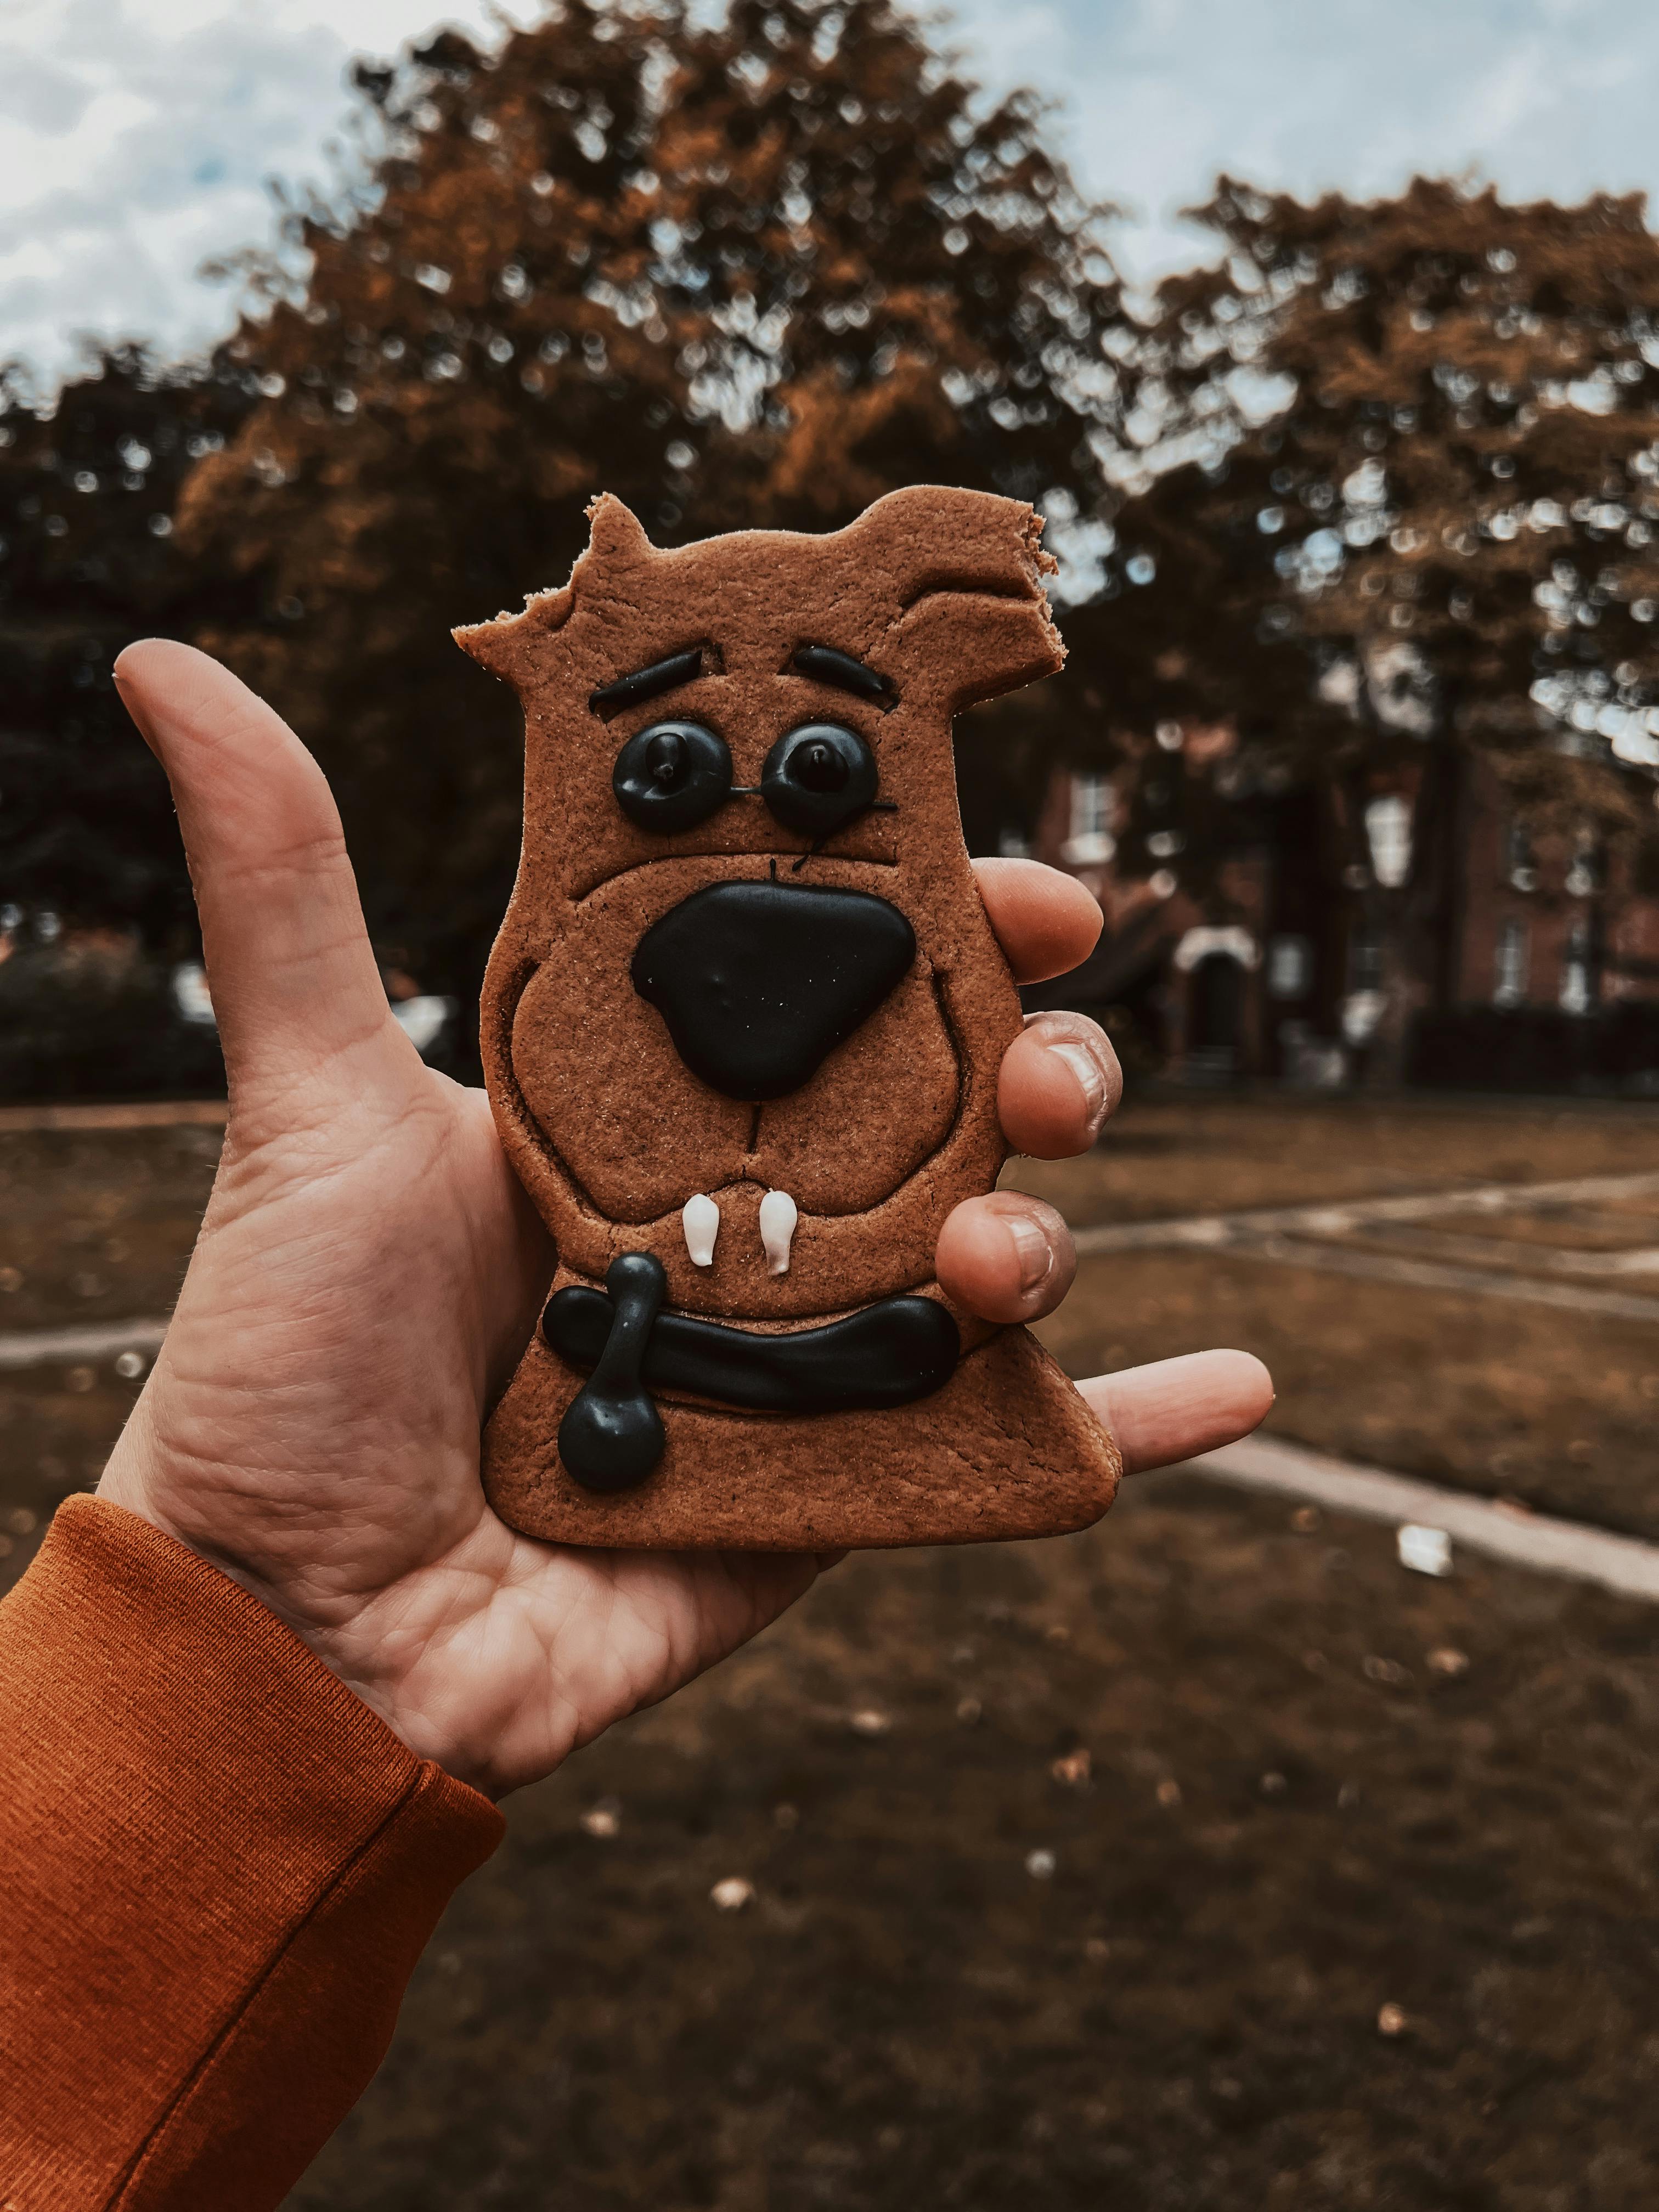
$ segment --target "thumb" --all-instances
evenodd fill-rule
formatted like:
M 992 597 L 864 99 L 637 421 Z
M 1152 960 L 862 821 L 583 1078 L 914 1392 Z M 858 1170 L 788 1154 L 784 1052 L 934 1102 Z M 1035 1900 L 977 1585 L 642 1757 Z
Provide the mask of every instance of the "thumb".
M 222 665 L 185 644 L 155 638 L 127 647 L 115 663 L 114 678 L 131 715 L 167 773 L 178 812 L 202 927 L 205 963 L 233 1096 L 331 1072 L 357 1086 L 372 1070 L 363 1057 L 412 1050 L 392 1018 L 365 926 L 337 807 L 319 766 L 277 714 Z

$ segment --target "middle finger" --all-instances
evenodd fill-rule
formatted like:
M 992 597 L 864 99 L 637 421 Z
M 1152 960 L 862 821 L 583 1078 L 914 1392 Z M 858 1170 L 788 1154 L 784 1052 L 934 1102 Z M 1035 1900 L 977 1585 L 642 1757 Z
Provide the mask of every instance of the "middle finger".
M 1056 1209 L 1028 1194 L 1009 1189 L 963 1200 L 947 1217 L 937 1241 L 935 1277 L 946 1293 L 983 1319 L 1003 1324 L 1032 1321 L 1052 1312 L 1065 1297 L 1076 1271 L 1076 1257 L 1070 1231 Z
M 1099 1024 L 1074 1012 L 1049 1012 L 1028 1016 L 1024 1030 L 1006 1052 L 999 1075 L 999 1115 L 1004 1134 L 1013 1149 L 1030 1157 L 1049 1159 L 1073 1156 L 1089 1150 L 1121 1097 L 1122 1075 L 1114 1048 Z

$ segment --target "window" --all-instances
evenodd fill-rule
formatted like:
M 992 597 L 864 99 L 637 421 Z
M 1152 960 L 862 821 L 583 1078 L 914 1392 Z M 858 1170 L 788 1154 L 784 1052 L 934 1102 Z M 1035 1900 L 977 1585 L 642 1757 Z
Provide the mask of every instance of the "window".
M 1403 887 L 1410 874 L 1412 858 L 1412 811 L 1409 801 L 1401 794 L 1388 794 L 1370 800 L 1364 809 L 1364 821 L 1374 874 L 1378 884 L 1390 889 Z
M 1116 850 L 1113 830 L 1116 808 L 1115 793 L 1109 776 L 1099 771 L 1073 773 L 1071 779 L 1069 835 L 1062 849 L 1062 859 L 1073 866 L 1104 865 L 1111 860 Z
M 1588 917 L 1581 915 L 1573 921 L 1564 947 L 1559 995 L 1560 1007 L 1570 1015 L 1584 1015 L 1594 1010 L 1597 996 L 1597 981 L 1593 954 L 1591 932 Z
M 1383 944 L 1379 932 L 1362 922 L 1354 927 L 1349 941 L 1347 988 L 1351 994 L 1376 991 L 1380 988 L 1383 971 Z
M 1269 995 L 1276 1000 L 1292 1000 L 1305 997 L 1311 987 L 1313 971 L 1312 945 L 1305 936 L 1283 935 L 1272 938 L 1267 947 L 1267 986 Z
M 1565 878 L 1565 889 L 1569 896 L 1588 898 L 1603 888 L 1603 856 L 1599 841 L 1593 828 L 1581 828 L 1577 836 L 1574 852 Z
M 1493 1004 L 1500 1007 L 1513 1007 L 1525 1000 L 1528 981 L 1528 927 L 1524 922 L 1510 918 L 1501 924 L 1497 941 L 1495 956 Z
M 1510 886 L 1518 890 L 1530 893 L 1536 886 L 1536 872 L 1534 854 L 1529 827 L 1521 817 L 1510 818 L 1505 832 L 1504 872 Z
M 1115 811 L 1114 794 L 1109 780 L 1103 774 L 1091 772 L 1074 775 L 1072 780 L 1071 801 L 1071 834 L 1075 838 L 1110 833 Z

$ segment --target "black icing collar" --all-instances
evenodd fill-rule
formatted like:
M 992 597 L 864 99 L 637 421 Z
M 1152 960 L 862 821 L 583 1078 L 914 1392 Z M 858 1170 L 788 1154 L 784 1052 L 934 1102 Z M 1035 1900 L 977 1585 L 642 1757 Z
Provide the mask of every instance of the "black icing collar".
M 959 1331 L 951 1312 L 937 1300 L 908 1295 L 887 1298 L 837 1321 L 798 1333 L 762 1334 L 659 1310 L 666 1277 L 653 1255 L 621 1255 L 606 1274 L 608 1294 L 574 1285 L 555 1293 L 545 1308 L 541 1328 L 549 1347 L 591 1376 L 567 1412 L 559 1436 L 559 1453 L 571 1475 L 588 1488 L 608 1491 L 633 1487 L 660 1458 L 664 1436 L 650 1390 L 684 1390 L 750 1410 L 807 1415 L 848 1410 L 894 1409 L 927 1395 L 948 1381 L 960 1353 Z

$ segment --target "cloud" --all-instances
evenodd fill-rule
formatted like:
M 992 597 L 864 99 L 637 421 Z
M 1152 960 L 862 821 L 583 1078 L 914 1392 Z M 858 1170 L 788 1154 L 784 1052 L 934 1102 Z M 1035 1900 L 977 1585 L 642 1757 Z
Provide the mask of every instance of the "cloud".
M 1062 131 L 1080 179 L 1094 193 L 1131 207 L 1121 251 L 1129 270 L 1147 276 L 1189 261 L 1203 245 L 1177 211 L 1204 199 L 1220 171 L 1306 197 L 1333 187 L 1363 197 L 1399 191 L 1414 172 L 1490 178 L 1510 197 L 1577 199 L 1595 190 L 1631 191 L 1659 185 L 1659 144 L 1650 118 L 1659 75 L 1659 10 L 1616 0 L 953 0 L 951 11 L 964 42 L 983 58 L 990 83 L 1024 80 L 1063 103 Z
M 1360 196 L 1397 191 L 1414 171 L 1490 177 L 1510 196 L 1569 198 L 1659 185 L 1659 141 L 1650 116 L 1659 74 L 1659 9 L 1626 0 L 955 0 L 947 35 L 990 91 L 1028 82 L 1059 104 L 1054 124 L 1086 188 L 1128 208 L 1119 252 L 1130 273 L 1150 278 L 1206 251 L 1178 210 L 1204 199 L 1218 170 L 1307 196 L 1334 186 Z M 270 235 L 270 177 L 322 181 L 347 103 L 344 75 L 354 52 L 387 54 L 433 24 L 421 0 L 9 0 L 0 18 L 0 360 L 21 355 L 50 377 L 72 359 L 76 333 L 151 337 L 168 349 L 202 343 L 225 327 L 230 305 L 196 275 L 202 261 Z M 458 0 L 444 17 L 477 32 L 489 23 L 490 0 Z
M 81 119 L 92 96 L 90 88 L 71 72 L 40 61 L 25 53 L 13 52 L 8 56 L 6 74 L 0 81 L 0 119 L 26 124 L 37 135 L 57 136 L 73 129 Z
M 81 337 L 154 338 L 164 349 L 184 349 L 216 337 L 230 318 L 228 296 L 199 281 L 203 261 L 271 235 L 270 179 L 328 180 L 327 143 L 347 112 L 346 71 L 354 52 L 385 54 L 430 23 L 397 0 L 25 0 L 6 11 L 0 41 L 0 360 L 21 358 L 46 382 L 74 362 Z M 482 29 L 487 0 L 463 0 L 450 18 Z

